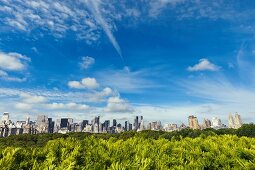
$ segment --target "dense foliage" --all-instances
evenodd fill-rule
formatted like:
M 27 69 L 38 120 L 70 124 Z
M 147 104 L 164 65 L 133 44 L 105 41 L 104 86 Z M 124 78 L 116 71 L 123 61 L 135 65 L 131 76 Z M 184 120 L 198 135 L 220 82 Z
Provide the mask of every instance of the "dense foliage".
M 47 134 L 29 135 L 27 134 L 10 136 L 6 138 L 0 138 L 0 148 L 4 148 L 9 146 L 20 147 L 42 147 L 46 145 L 49 140 L 61 138 L 65 139 L 69 137 L 76 138 L 77 140 L 81 140 L 89 136 L 93 135 L 95 138 L 106 139 L 113 137 L 117 139 L 121 139 L 126 140 L 132 137 L 156 139 L 162 138 L 170 140 L 173 138 L 176 140 L 180 140 L 187 137 L 194 138 L 201 136 L 209 136 L 229 134 L 232 135 L 251 137 L 255 137 L 255 124 L 244 124 L 241 128 L 237 129 L 221 129 L 217 130 L 213 129 L 195 130 L 189 129 L 184 129 L 180 131 L 167 132 L 161 131 L 152 131 L 148 130 L 137 133 L 138 132 L 131 131 L 118 134 L 106 134 L 108 133 L 101 134 L 79 133 L 57 134 Z
M 34 148 L 30 147 L 8 147 L 1 150 L 0 161 L 0 169 L 61 169 L 113 169 L 164 169 L 215 169 L 229 169 L 233 168 L 238 169 L 250 169 L 254 167 L 255 161 L 255 138 L 239 137 L 235 135 L 220 135 L 214 136 L 191 138 L 188 137 L 181 140 L 168 140 L 163 138 L 157 139 L 132 137 L 126 140 L 114 138 L 104 139 L 97 138 L 93 136 L 89 136 L 82 140 L 78 140 L 74 138 L 69 137 L 65 139 L 61 138 L 49 141 L 46 146 Z
M 236 130 L 232 129 L 224 129 L 220 130 L 208 129 L 202 131 L 198 130 L 184 129 L 180 131 L 172 132 L 143 131 L 138 133 L 132 131 L 119 134 L 95 134 L 83 133 L 55 134 L 29 135 L 24 135 L 12 136 L 0 139 L 0 169 L 67 169 L 154 169 L 233 169 L 253 169 L 255 164 L 255 137 L 255 125 L 245 125 Z

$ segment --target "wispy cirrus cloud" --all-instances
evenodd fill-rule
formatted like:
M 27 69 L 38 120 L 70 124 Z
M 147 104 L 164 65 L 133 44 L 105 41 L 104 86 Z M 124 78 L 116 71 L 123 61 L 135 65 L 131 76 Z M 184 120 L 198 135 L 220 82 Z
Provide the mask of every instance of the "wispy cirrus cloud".
M 85 0 L 85 2 L 87 5 L 89 9 L 93 14 L 96 20 L 103 29 L 113 46 L 119 55 L 122 59 L 123 61 L 123 57 L 122 54 L 121 49 L 114 35 L 113 34 L 111 29 L 109 25 L 105 20 L 100 10 L 101 8 L 101 4 L 104 2 L 100 0 Z
M 82 59 L 80 60 L 82 60 L 79 64 L 82 70 L 83 69 L 87 69 L 95 63 L 95 59 L 93 57 L 85 56 L 87 57 L 82 57 Z
M 156 81 L 152 80 L 150 76 L 152 75 L 151 70 L 144 69 L 133 71 L 129 69 L 131 68 L 125 67 L 122 69 L 110 69 L 101 71 L 96 74 L 97 76 L 104 85 L 113 87 L 124 93 L 140 93 L 145 90 L 148 89 L 158 87 L 160 86 Z
M 154 17 L 156 17 L 164 10 L 169 6 L 175 7 L 176 5 L 184 3 L 187 0 L 159 0 L 155 1 L 150 1 L 149 6 L 149 12 L 148 10 L 149 16 Z
M 221 19 L 232 23 L 236 23 L 236 29 L 254 33 L 253 28 L 255 24 L 251 22 L 241 24 L 242 21 L 248 21 L 252 20 L 253 9 L 240 11 L 237 4 L 219 0 L 213 1 L 197 1 L 175 0 L 158 0 L 136 1 L 132 0 L 127 2 L 123 1 L 119 2 L 119 1 L 114 2 L 109 0 L 81 0 L 73 2 L 64 0 L 64 1 L 57 0 L 53 2 L 49 0 L 33 0 L 29 1 L 23 0 L 12 0 L 8 1 L 0 1 L 0 21 L 2 24 L 1 31 L 9 31 L 9 26 L 14 31 L 20 31 L 26 33 L 33 32 L 33 36 L 36 36 L 34 30 L 40 30 L 38 36 L 50 33 L 57 38 L 65 37 L 66 33 L 71 32 L 75 34 L 78 39 L 85 40 L 89 44 L 96 42 L 98 42 L 103 32 L 104 32 L 120 56 L 122 56 L 121 48 L 113 33 L 114 30 L 117 30 L 115 24 L 119 21 L 126 19 L 129 21 L 129 26 L 137 25 L 137 23 L 146 23 L 161 16 L 160 14 L 170 13 L 173 19 L 181 20 L 206 18 L 214 20 Z

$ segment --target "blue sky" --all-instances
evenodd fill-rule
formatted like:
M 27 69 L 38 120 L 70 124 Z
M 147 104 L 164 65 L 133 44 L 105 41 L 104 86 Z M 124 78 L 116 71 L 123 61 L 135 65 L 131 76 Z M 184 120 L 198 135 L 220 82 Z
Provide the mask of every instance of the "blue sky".
M 160 120 L 164 122 L 175 123 L 187 122 L 187 116 L 191 114 L 198 116 L 200 121 L 204 118 L 220 117 L 225 122 L 229 113 L 239 112 L 245 122 L 254 121 L 255 84 L 255 55 L 254 26 L 255 2 L 250 0 L 239 1 L 161 0 L 107 1 L 95 0 L 61 1 L 39 0 L 35 1 L 15 0 L 1 0 L 0 5 L 0 112 L 9 111 L 14 119 L 23 119 L 27 116 L 34 118 L 41 113 L 54 117 L 72 117 L 76 119 L 90 119 L 96 115 L 101 115 L 105 119 L 116 118 L 120 120 L 128 119 L 132 120 L 135 115 L 143 115 L 147 121 Z

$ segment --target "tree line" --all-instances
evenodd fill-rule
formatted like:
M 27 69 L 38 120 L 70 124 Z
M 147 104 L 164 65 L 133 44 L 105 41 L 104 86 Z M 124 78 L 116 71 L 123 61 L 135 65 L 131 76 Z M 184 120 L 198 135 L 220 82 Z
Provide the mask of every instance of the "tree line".
M 255 124 L 245 124 L 238 129 L 234 129 L 228 128 L 215 130 L 215 129 L 210 128 L 202 130 L 183 129 L 179 131 L 166 132 L 164 131 L 157 131 L 145 130 L 140 132 L 130 131 L 117 134 L 102 133 L 98 134 L 94 134 L 83 132 L 79 132 L 63 134 L 54 133 L 52 134 L 43 134 L 29 135 L 31 134 L 14 135 L 4 138 L 0 138 L 0 148 L 5 148 L 9 146 L 16 147 L 44 147 L 48 141 L 60 138 L 66 139 L 71 137 L 77 140 L 82 140 L 87 137 L 93 136 L 97 139 L 104 139 L 106 140 L 112 138 L 123 140 L 128 140 L 129 138 L 136 137 L 146 139 L 159 139 L 161 138 L 169 140 L 180 140 L 187 137 L 191 138 L 202 137 L 221 135 L 236 135 L 239 137 L 245 136 L 246 137 L 255 137 Z

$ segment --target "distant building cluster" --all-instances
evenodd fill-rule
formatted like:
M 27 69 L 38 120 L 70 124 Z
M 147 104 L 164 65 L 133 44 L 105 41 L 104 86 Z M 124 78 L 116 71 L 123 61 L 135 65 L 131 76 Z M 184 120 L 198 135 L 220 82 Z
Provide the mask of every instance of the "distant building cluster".
M 0 137 L 6 137 L 10 135 L 29 134 L 52 133 L 61 133 L 63 134 L 71 132 L 78 132 L 101 133 L 119 133 L 132 130 L 135 131 L 152 130 L 159 131 L 161 130 L 170 132 L 187 128 L 196 129 L 201 129 L 212 128 L 216 129 L 227 128 L 227 126 L 221 123 L 220 119 L 216 117 L 212 118 L 212 120 L 204 119 L 203 123 L 199 124 L 197 117 L 192 115 L 188 117 L 188 126 L 182 123 L 179 127 L 177 124 L 167 124 L 163 126 L 160 121 L 155 121 L 149 122 L 145 127 L 143 116 L 136 116 L 133 123 L 128 122 L 130 121 L 125 121 L 123 126 L 114 119 L 110 123 L 110 120 L 105 120 L 102 124 L 100 120 L 100 116 L 97 116 L 93 119 L 91 121 L 87 120 L 83 120 L 79 123 L 75 123 L 72 118 L 66 118 L 56 119 L 56 121 L 52 121 L 54 120 L 45 115 L 39 115 L 35 121 L 31 121 L 29 116 L 26 121 L 17 121 L 16 124 L 10 120 L 9 113 L 5 112 L 2 117 L 0 124 Z M 236 129 L 242 126 L 242 123 L 240 115 L 236 113 L 233 117 L 231 113 L 228 119 L 228 127 Z
M 234 117 L 230 113 L 228 120 L 228 126 L 223 124 L 219 118 L 215 117 L 212 118 L 212 120 L 206 119 L 204 119 L 202 124 L 199 124 L 197 117 L 193 116 L 193 115 L 188 117 L 189 123 L 189 127 L 192 129 L 201 129 L 212 128 L 217 129 L 228 128 L 232 128 L 236 129 L 242 126 L 241 116 L 237 113 L 236 113 Z

